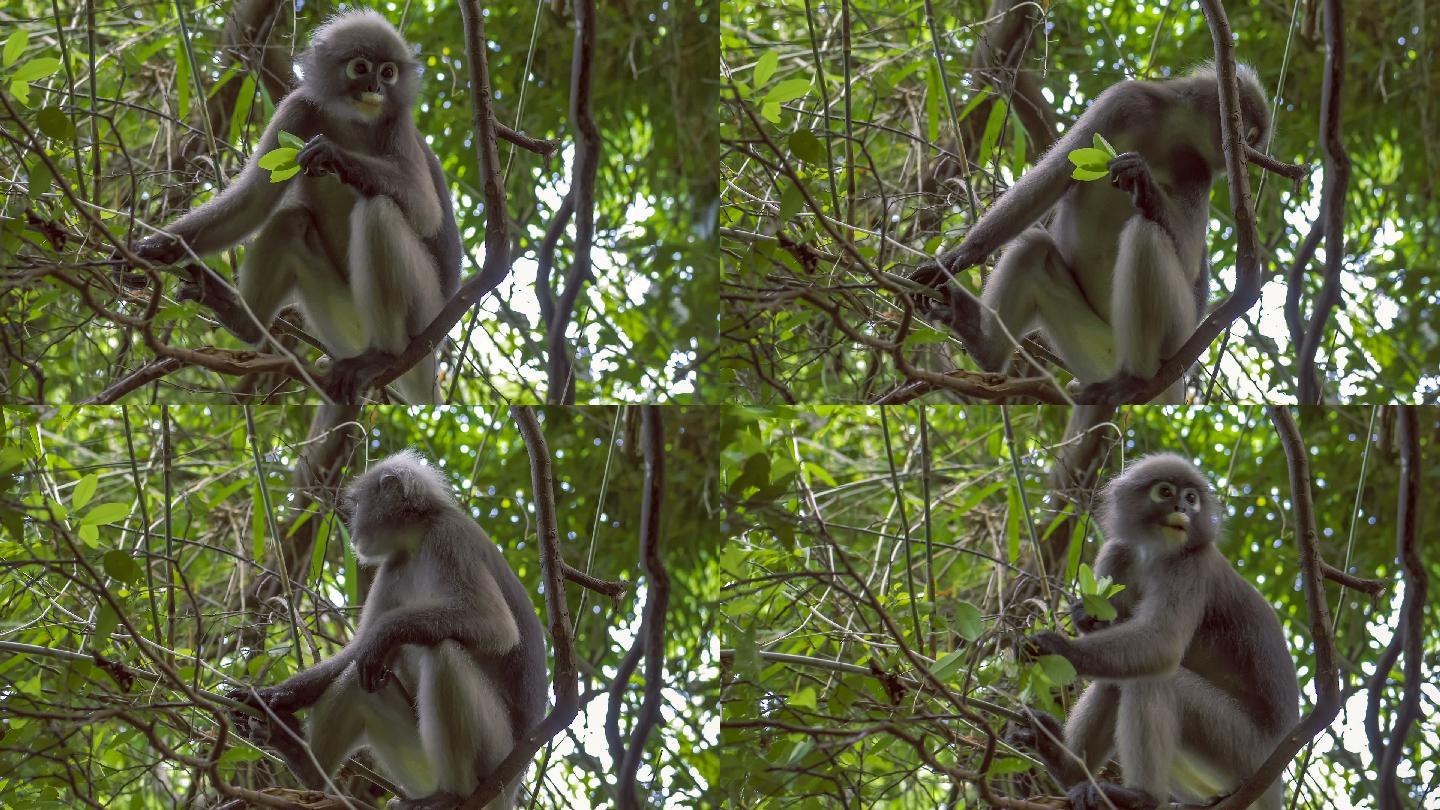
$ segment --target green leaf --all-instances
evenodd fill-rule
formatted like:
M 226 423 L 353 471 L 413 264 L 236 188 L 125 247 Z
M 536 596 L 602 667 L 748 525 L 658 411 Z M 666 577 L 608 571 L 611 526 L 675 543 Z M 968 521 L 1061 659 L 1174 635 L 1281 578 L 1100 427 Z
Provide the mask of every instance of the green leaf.
M 787 701 L 787 704 L 793 707 L 806 708 L 813 710 L 817 707 L 815 691 L 813 687 L 805 687 L 792 695 Z
M 230 120 L 228 138 L 230 142 L 234 143 L 239 141 L 241 131 L 249 122 L 249 114 L 255 95 L 255 80 L 253 74 L 246 74 L 236 97 L 236 101 Z
M 81 479 L 75 486 L 71 495 L 71 509 L 79 510 L 89 503 L 95 492 L 98 485 L 98 474 L 91 474 Z
M 90 509 L 81 519 L 81 525 L 96 525 L 110 523 L 123 519 L 130 513 L 130 505 L 120 502 L 109 502 L 99 504 Z
M 1091 181 L 1103 178 L 1108 175 L 1108 171 L 1102 171 L 1094 170 L 1078 167 L 1072 171 L 1072 178 L 1081 181 Z
M 1079 570 L 1079 582 L 1082 594 L 1092 594 L 1097 592 L 1097 584 L 1092 567 L 1088 564 L 1082 563 Z
M 97 526 L 93 525 L 83 525 L 77 528 L 77 534 L 82 541 L 90 548 L 99 548 L 99 530 Z
M 753 71 L 753 79 L 754 85 L 757 89 L 766 85 L 779 67 L 779 55 L 777 50 L 768 50 L 760 57 Z
M 270 180 L 271 184 L 283 182 L 289 179 L 299 173 L 300 169 L 298 165 L 283 169 L 273 170 L 270 175 Z
M 44 108 L 37 113 L 36 120 L 41 131 L 48 136 L 58 140 L 70 139 L 74 132 L 71 120 L 57 107 L 52 105 Z
M 1106 598 L 1097 594 L 1082 594 L 1082 602 L 1087 613 L 1095 619 L 1102 621 L 1112 621 L 1118 616 L 1117 611 Z
M 270 170 L 280 169 L 289 165 L 294 165 L 298 150 L 291 147 L 281 147 L 270 151 L 260 157 L 257 164 L 262 168 Z
M 1053 684 L 1057 686 L 1068 685 L 1076 679 L 1077 674 L 1072 664 L 1064 656 L 1054 655 L 1045 655 L 1036 660 L 1043 671 L 1046 678 Z
M 1077 166 L 1093 170 L 1104 169 L 1108 170 L 1108 164 L 1110 157 L 1103 149 L 1089 148 L 1079 148 L 1068 153 L 1068 159 Z
M 1115 149 L 1098 131 L 1094 133 L 1092 141 L 1095 148 L 1104 151 L 1112 158 L 1118 155 Z
M 973 642 L 980 638 L 986 628 L 980 610 L 968 601 L 960 600 L 955 604 L 955 629 L 957 633 L 967 640 Z
M 108 604 L 102 602 L 97 608 L 94 634 L 95 638 L 102 641 L 108 639 L 118 624 L 118 616 Z
M 8 67 L 18 59 L 28 44 L 29 34 L 28 30 L 18 27 L 6 40 L 3 51 L 3 63 L 0 63 L 0 67 Z
M 10 87 L 11 94 L 15 96 L 22 105 L 28 106 L 30 89 L 28 82 L 16 80 L 11 82 Z
M 42 57 L 25 62 L 16 68 L 12 77 L 13 82 L 30 82 L 51 75 L 60 69 L 61 63 L 59 59 L 54 57 Z
M 305 142 L 297 136 L 287 131 L 282 130 L 278 134 L 278 140 L 281 146 L 292 148 L 298 151 L 305 145 Z
M 782 224 L 787 223 L 796 216 L 805 205 L 804 197 L 799 188 L 792 182 L 786 181 L 783 187 L 780 205 L 779 218 Z
M 802 97 L 806 95 L 812 83 L 811 79 L 805 78 L 797 78 L 784 81 L 775 86 L 764 98 L 766 103 L 782 104 Z
M 977 154 L 977 160 L 979 164 L 983 165 L 989 162 L 993 151 L 998 141 L 1000 133 L 1008 112 L 1008 107 L 1003 100 L 996 99 L 987 119 L 986 125 Z
M 133 584 L 142 580 L 143 572 L 141 568 L 127 552 L 117 549 L 106 552 L 102 558 L 102 567 L 108 575 L 128 584 Z
M 816 135 L 808 130 L 798 130 L 790 135 L 788 142 L 791 151 L 794 155 L 807 162 L 816 165 L 824 165 L 826 161 L 824 146 Z
M 1008 562 L 1013 565 L 1018 561 L 1021 546 L 1020 535 L 1020 522 L 1024 515 L 1018 487 L 1012 486 L 1009 490 L 1005 529 L 1007 541 L 1007 548 Z
M 931 669 L 931 673 L 937 680 L 944 681 L 950 680 L 959 671 L 964 659 L 964 650 L 955 650 L 940 658 Z

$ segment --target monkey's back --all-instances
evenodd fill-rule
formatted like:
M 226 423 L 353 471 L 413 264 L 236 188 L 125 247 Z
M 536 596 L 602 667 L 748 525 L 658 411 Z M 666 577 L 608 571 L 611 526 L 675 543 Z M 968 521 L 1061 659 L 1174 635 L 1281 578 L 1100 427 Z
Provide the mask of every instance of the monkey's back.
M 1273 608 L 1212 546 L 1202 563 L 1205 570 L 1202 575 L 1211 581 L 1210 594 L 1199 625 L 1182 661 L 1182 666 L 1202 676 L 1241 702 L 1260 726 L 1277 735 L 1287 730 L 1298 717 L 1298 685 L 1295 667 L 1281 626 Z

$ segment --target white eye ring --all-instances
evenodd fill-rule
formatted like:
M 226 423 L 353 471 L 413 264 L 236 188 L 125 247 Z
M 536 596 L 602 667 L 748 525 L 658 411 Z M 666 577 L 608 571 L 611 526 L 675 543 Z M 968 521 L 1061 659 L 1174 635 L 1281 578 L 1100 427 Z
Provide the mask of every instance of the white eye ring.
M 1166 482 L 1157 482 L 1150 488 L 1149 495 L 1150 501 L 1158 503 L 1170 499 L 1174 494 L 1174 489 L 1172 485 Z
M 398 79 L 399 72 L 397 67 L 394 63 L 386 62 L 379 67 L 379 72 L 382 82 L 388 85 L 394 85 Z
M 349 61 L 346 66 L 346 76 L 351 79 L 355 79 L 360 77 L 369 73 L 371 68 L 371 63 L 366 59 L 362 57 L 357 57 Z

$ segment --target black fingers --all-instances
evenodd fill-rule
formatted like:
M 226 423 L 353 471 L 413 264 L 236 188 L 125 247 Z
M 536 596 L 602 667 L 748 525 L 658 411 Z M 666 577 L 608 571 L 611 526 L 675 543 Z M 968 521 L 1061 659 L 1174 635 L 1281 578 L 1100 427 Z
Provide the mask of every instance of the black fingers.
M 1109 162 L 1112 186 L 1131 194 L 1133 206 L 1145 217 L 1158 222 L 1161 214 L 1160 207 L 1163 194 L 1155 182 L 1144 158 L 1138 152 L 1126 152 L 1117 156 Z
M 388 369 L 397 356 L 380 350 L 372 349 L 358 356 L 336 360 L 330 373 L 322 384 L 327 393 L 338 404 L 352 404 L 358 402 L 359 398 L 370 389 L 375 378 Z
M 1105 783 L 1093 783 L 1086 781 L 1071 787 L 1067 794 L 1072 810 L 1107 810 L 1112 805 L 1117 810 L 1155 810 L 1160 802 L 1144 790 Z

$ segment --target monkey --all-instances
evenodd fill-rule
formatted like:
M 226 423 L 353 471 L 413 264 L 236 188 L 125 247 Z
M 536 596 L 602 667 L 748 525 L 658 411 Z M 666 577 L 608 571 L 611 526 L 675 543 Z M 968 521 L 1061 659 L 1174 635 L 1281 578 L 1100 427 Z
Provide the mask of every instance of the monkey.
M 239 734 L 277 750 L 293 773 L 308 788 L 320 790 L 354 751 L 365 746 L 405 797 L 391 802 L 392 810 L 444 810 L 461 803 L 541 720 L 546 706 L 547 673 L 542 629 L 527 591 L 483 529 L 457 504 L 441 474 L 408 449 L 373 465 L 346 489 L 340 505 L 359 562 L 379 569 L 364 603 L 354 637 L 339 653 L 273 687 L 236 689 L 230 697 L 265 711 L 266 721 L 235 712 Z M 521 789 L 518 778 L 487 809 L 509 810 Z M 303 731 L 294 712 L 309 708 L 308 734 Z
M 1162 81 L 1124 81 L 1105 90 L 1051 149 L 975 223 L 957 248 L 917 268 L 911 280 L 944 291 L 948 304 L 920 300 L 921 313 L 950 326 L 982 370 L 1004 372 L 1016 341 L 1036 327 L 1079 385 L 1099 385 L 1091 394 L 1102 396 L 1139 378 L 1150 379 L 1192 334 L 1207 304 L 1210 270 L 1205 239 L 1212 182 L 1224 171 L 1217 83 L 1214 65 L 1205 64 L 1190 74 Z M 1238 66 L 1240 104 L 1246 143 L 1261 149 L 1269 140 L 1268 102 L 1254 69 Z M 1109 161 L 1110 183 L 1073 180 L 1069 152 L 1091 146 L 1097 133 L 1121 152 Z M 1007 246 L 978 298 L 952 281 L 956 273 L 980 263 L 1002 246 Z M 1159 400 L 1177 405 L 1184 401 L 1183 379 L 1163 393 Z
M 432 320 L 458 288 L 461 246 L 449 192 L 438 159 L 417 130 L 412 115 L 421 70 L 405 40 L 378 11 L 356 10 L 334 15 L 317 30 L 301 60 L 302 84 L 282 100 L 255 150 L 234 182 L 210 200 L 135 245 L 134 253 L 151 262 L 171 265 L 186 256 L 212 254 L 253 236 L 238 272 L 239 296 L 211 269 L 197 269 L 198 277 L 181 288 L 180 298 L 197 300 L 212 309 L 223 326 L 247 343 L 260 344 L 281 306 L 297 298 L 308 324 L 335 361 L 324 387 L 339 401 L 352 402 Z M 432 403 L 437 397 L 437 359 L 431 354 L 395 381 L 395 391 L 410 404 Z M 278 147 L 282 130 L 306 141 L 295 160 L 303 173 L 274 184 L 259 159 Z
M 1082 636 L 1074 639 L 1048 630 L 1032 636 L 1026 646 L 1031 653 L 1064 656 L 1080 675 L 1094 678 L 1074 706 L 1062 732 L 1055 718 L 1032 711 L 1032 726 L 1016 736 L 1033 745 L 1057 782 L 1066 788 L 1074 810 L 1100 810 L 1108 801 L 1121 810 L 1149 810 L 1170 799 L 1173 788 L 1188 801 L 1202 800 L 1211 788 L 1227 793 L 1252 774 L 1298 721 L 1299 690 L 1295 667 L 1275 611 L 1214 546 L 1221 532 L 1220 504 L 1211 484 L 1193 464 L 1176 454 L 1149 454 L 1113 479 L 1101 493 L 1099 516 L 1105 539 L 1095 570 L 1126 587 L 1112 599 L 1118 615 L 1111 623 L 1094 620 L 1079 605 L 1072 609 Z M 1118 751 L 1124 785 L 1092 782 L 1089 778 L 1107 762 L 1113 749 Z M 1283 805 L 1283 785 L 1277 781 L 1255 805 L 1262 810 L 1279 810 Z

